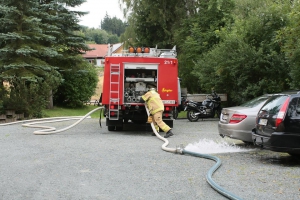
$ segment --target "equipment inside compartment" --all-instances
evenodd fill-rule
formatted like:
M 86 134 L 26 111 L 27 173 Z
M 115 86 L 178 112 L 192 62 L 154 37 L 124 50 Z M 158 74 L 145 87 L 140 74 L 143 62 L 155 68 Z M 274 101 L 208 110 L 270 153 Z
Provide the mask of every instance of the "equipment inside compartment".
M 157 71 L 155 70 L 148 70 L 142 69 L 144 70 L 138 69 L 140 70 L 134 69 L 136 70 L 130 69 L 125 69 L 125 73 L 124 94 L 124 103 L 138 103 L 140 100 L 141 96 L 145 94 L 151 88 L 157 88 L 157 78 L 156 80 Z

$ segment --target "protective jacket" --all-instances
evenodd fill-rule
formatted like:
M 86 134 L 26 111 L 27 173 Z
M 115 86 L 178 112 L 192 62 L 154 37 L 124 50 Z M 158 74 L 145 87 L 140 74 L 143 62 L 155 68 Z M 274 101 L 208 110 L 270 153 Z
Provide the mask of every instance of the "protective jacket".
M 164 106 L 159 94 L 155 91 L 149 91 L 141 97 L 143 101 L 145 101 L 149 110 L 149 112 L 153 115 L 158 112 L 160 111 L 164 111 Z

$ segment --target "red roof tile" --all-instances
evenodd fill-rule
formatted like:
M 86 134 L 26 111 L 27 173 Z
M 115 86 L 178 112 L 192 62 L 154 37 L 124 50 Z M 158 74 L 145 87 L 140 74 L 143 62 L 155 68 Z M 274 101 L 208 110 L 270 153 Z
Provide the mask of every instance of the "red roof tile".
M 108 49 L 108 45 L 106 44 L 88 44 L 89 48 L 93 49 L 95 50 L 87 51 L 85 54 L 81 55 L 85 58 L 97 58 L 101 57 L 103 58 L 107 55 Z

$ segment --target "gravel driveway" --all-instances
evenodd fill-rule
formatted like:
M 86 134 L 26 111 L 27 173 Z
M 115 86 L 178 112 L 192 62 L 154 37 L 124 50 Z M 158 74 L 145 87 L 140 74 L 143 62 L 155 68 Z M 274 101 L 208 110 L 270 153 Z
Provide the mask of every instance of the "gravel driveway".
M 104 122 L 101 129 L 97 119 L 85 119 L 82 123 L 64 132 L 51 135 L 34 135 L 33 131 L 38 129 L 23 127 L 19 124 L 7 126 L 0 126 L 0 154 L 1 158 L 0 169 L 0 199 L 9 200 L 27 199 L 42 200 L 56 200 L 60 199 L 81 200 L 92 200 L 96 199 L 107 200 L 165 200 L 200 199 L 217 200 L 227 199 L 214 190 L 206 181 L 205 177 L 208 171 L 216 162 L 191 156 L 166 152 L 161 149 L 163 141 L 151 135 L 151 131 L 142 125 L 137 131 L 128 126 L 124 132 L 108 132 Z M 253 147 L 247 147 L 237 140 L 223 139 L 218 135 L 217 126 L 218 121 L 210 119 L 193 123 L 185 119 L 175 120 L 173 131 L 176 135 L 168 139 L 170 143 L 168 147 L 173 148 L 180 144 L 186 145 L 196 143 L 205 138 L 217 142 L 223 141 L 234 142 L 241 148 L 252 151 L 232 153 L 221 153 L 213 154 L 222 160 L 222 166 L 213 174 L 213 180 L 222 187 L 228 191 L 243 199 L 255 200 L 268 199 L 296 200 L 300 199 L 300 159 L 291 157 L 287 154 L 268 151 Z M 74 122 L 59 122 L 54 125 L 58 128 L 66 127 Z

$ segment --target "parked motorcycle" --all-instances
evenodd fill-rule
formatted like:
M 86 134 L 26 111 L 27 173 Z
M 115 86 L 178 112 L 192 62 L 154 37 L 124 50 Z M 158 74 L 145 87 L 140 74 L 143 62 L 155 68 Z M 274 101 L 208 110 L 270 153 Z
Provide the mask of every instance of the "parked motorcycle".
M 181 97 L 181 104 L 177 107 L 174 108 L 173 113 L 173 118 L 176 119 L 177 119 L 178 115 L 181 111 L 185 111 L 185 109 L 187 105 L 187 103 L 190 101 L 185 97 Z
M 213 91 L 211 95 L 213 97 L 211 98 L 210 99 L 208 94 L 203 102 L 197 102 L 189 100 L 185 109 L 186 112 L 187 110 L 187 117 L 189 121 L 194 122 L 198 121 L 200 117 L 201 118 L 214 118 L 216 114 L 219 118 L 222 110 L 221 105 L 221 99 L 219 95 L 214 91 Z

